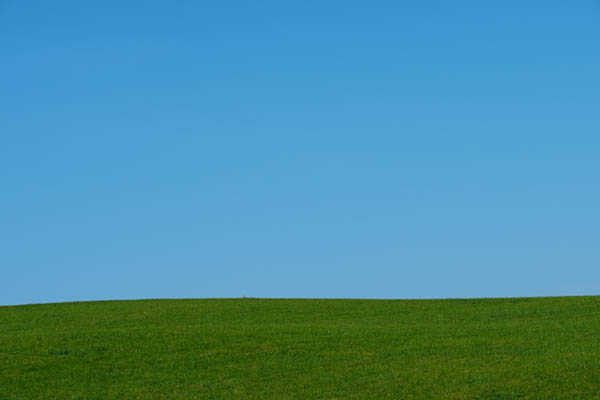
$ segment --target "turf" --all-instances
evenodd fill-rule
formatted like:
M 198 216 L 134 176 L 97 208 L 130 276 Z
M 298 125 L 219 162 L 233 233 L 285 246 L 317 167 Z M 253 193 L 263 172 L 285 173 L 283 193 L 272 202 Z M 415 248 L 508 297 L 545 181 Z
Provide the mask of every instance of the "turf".
M 600 399 L 600 297 L 544 298 L 455 300 L 288 300 L 244 299 L 116 301 L 71 303 L 0 307 L 0 400 L 50 399 L 434 399 Z

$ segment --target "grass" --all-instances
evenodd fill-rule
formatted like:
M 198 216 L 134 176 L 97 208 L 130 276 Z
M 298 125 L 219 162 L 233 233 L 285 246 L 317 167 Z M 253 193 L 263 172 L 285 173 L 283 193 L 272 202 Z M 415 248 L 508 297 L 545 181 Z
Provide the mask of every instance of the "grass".
M 255 299 L 161 300 L 90 302 L 0 307 L 0 400 L 46 399 L 86 400 L 107 399 L 502 399 L 600 399 L 600 297 L 452 300 L 277 300 Z

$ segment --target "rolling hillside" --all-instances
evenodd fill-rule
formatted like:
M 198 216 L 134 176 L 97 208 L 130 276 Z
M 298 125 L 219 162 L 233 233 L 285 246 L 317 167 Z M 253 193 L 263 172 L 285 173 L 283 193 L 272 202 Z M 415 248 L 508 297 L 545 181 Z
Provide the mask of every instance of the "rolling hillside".
M 245 299 L 110 301 L 0 307 L 0 400 L 48 399 L 85 400 L 116 399 L 537 399 L 600 399 L 600 297 L 451 300 L 285 300 Z

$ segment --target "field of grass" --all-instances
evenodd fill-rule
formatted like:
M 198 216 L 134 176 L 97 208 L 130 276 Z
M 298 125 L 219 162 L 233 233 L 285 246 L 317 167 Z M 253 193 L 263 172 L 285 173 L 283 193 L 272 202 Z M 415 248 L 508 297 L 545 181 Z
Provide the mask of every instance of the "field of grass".
M 84 400 L 117 399 L 525 399 L 600 399 L 600 297 L 451 300 L 290 300 L 242 299 L 111 301 L 0 307 L 0 400 L 49 399 Z

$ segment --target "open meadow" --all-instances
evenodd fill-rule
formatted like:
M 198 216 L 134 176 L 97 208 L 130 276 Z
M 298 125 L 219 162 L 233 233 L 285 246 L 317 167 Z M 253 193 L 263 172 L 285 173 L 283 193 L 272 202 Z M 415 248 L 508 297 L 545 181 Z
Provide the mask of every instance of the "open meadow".
M 0 307 L 0 400 L 48 399 L 81 400 L 120 399 L 548 399 L 600 399 L 600 297 L 558 297 L 550 298 L 436 300 L 326 300 L 240 299 L 109 301 Z

